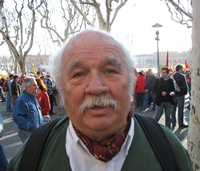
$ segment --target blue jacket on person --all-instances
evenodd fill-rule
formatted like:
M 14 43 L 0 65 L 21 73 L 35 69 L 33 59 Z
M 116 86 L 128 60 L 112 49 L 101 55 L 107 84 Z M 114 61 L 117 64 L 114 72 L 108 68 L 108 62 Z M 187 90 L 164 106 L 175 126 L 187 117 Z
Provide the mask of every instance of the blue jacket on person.
M 40 106 L 36 98 L 36 96 L 25 91 L 17 98 L 17 99 L 14 105 L 13 118 L 14 122 L 17 124 L 19 129 L 28 131 L 33 132 L 34 130 L 42 125 L 43 125 L 43 120 Z

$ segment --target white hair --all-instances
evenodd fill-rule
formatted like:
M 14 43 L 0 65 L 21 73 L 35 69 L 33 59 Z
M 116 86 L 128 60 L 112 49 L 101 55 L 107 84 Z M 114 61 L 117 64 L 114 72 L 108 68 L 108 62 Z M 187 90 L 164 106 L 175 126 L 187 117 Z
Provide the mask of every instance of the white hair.
M 33 80 L 34 82 L 36 80 L 35 77 L 27 77 L 23 80 L 25 81 L 22 83 L 22 89 L 23 91 L 27 89 L 26 88 L 30 86 Z
M 136 78 L 134 70 L 135 70 L 134 63 L 132 58 L 127 48 L 121 43 L 110 35 L 111 34 L 98 30 L 88 29 L 84 31 L 77 34 L 72 37 L 72 39 L 75 39 L 78 35 L 83 33 L 84 32 L 98 32 L 104 35 L 106 35 L 112 38 L 121 49 L 120 49 L 124 55 L 125 62 L 127 66 L 128 70 L 129 80 L 130 80 L 129 82 L 128 95 L 129 93 L 130 102 L 132 99 L 133 89 L 134 87 Z M 61 75 L 62 69 L 62 57 L 64 49 L 68 44 L 68 43 L 64 45 L 55 56 L 53 64 L 53 74 L 55 81 L 56 82 L 60 82 L 62 79 Z M 63 102 L 64 95 L 62 92 L 60 93 L 62 102 Z M 60 90 L 58 91 L 63 91 L 61 90 Z M 58 87 L 59 89 L 59 86 Z

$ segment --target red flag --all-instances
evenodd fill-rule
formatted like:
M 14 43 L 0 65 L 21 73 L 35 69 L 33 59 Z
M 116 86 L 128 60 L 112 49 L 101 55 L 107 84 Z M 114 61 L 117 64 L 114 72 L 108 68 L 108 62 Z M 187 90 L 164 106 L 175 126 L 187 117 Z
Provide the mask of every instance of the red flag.
M 166 65 L 167 69 L 169 67 L 168 60 L 169 62 L 168 56 L 169 58 L 168 54 L 168 50 L 166 56 Z
M 185 67 L 186 69 L 190 69 L 189 65 L 187 60 L 185 60 Z

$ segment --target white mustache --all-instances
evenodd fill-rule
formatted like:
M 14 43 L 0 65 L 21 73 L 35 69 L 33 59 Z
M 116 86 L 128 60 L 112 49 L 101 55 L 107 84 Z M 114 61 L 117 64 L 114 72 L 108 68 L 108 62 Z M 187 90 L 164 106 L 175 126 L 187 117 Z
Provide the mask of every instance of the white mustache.
M 100 107 L 104 107 L 109 106 L 113 107 L 114 111 L 116 111 L 117 106 L 117 102 L 115 100 L 109 99 L 103 96 L 90 96 L 92 97 L 83 102 L 83 104 L 81 106 L 81 113 L 84 113 L 87 108 L 94 108 L 95 106 Z

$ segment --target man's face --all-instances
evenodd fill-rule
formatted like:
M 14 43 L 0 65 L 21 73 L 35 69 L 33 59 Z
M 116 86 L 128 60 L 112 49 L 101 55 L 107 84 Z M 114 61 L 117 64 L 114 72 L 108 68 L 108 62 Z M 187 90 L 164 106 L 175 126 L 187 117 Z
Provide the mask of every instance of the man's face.
M 73 43 L 70 49 L 64 51 L 62 65 L 62 79 L 61 83 L 63 92 L 65 94 L 64 103 L 69 117 L 75 127 L 91 138 L 98 139 L 100 136 L 105 138 L 120 131 L 127 124 L 127 117 L 130 107 L 130 103 L 128 91 L 129 76 L 127 67 L 123 58 L 123 55 L 120 49 L 113 40 L 94 34 L 81 37 Z M 111 105 L 104 106 L 97 104 L 87 108 L 81 112 L 81 107 L 83 103 L 92 97 L 95 97 L 100 96 L 110 100 L 116 101 L 116 111 Z
M 166 70 L 161 70 L 162 77 L 164 78 L 164 79 L 168 77 L 168 74 Z
M 38 87 L 36 81 L 32 81 L 29 87 L 26 88 L 26 91 L 31 94 L 35 94 L 33 95 L 37 94 L 37 91 Z
M 183 73 L 183 68 L 181 68 L 180 71 L 180 73 Z
M 19 77 L 18 78 L 17 76 L 16 81 L 19 82 Z
M 152 71 L 150 69 L 147 71 L 148 75 L 152 75 Z

